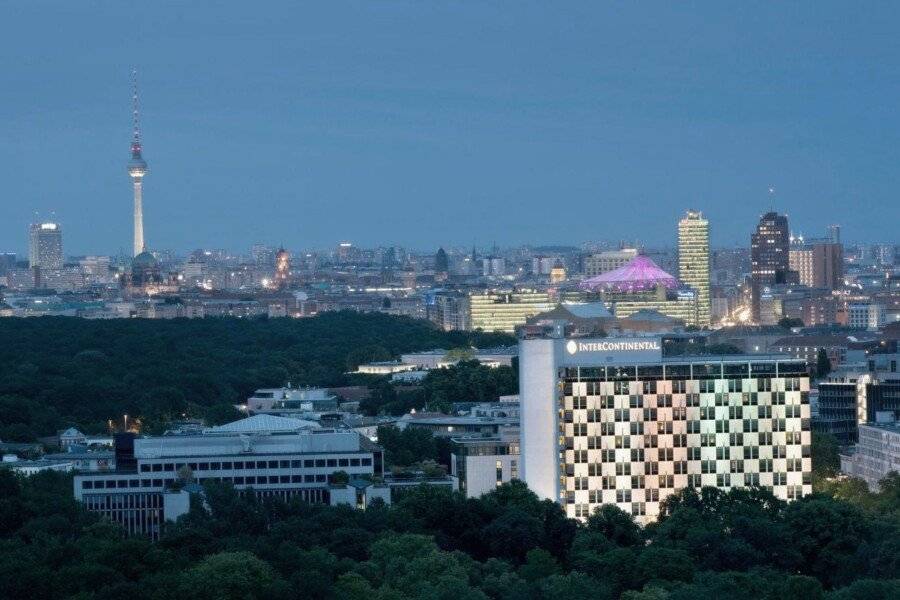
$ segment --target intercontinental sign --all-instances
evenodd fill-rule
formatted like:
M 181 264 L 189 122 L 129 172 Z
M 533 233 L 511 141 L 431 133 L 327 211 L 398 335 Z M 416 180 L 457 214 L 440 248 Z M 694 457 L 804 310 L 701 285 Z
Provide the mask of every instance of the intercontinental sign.
M 570 355 L 579 352 L 614 352 L 637 351 L 659 351 L 661 347 L 658 340 L 642 341 L 613 341 L 591 342 L 578 342 L 574 340 L 570 340 L 566 346 L 567 351 Z
M 659 361 L 662 356 L 662 347 L 660 338 L 637 338 L 569 339 L 562 345 L 563 353 L 557 357 L 562 364 L 575 365 L 608 364 Z

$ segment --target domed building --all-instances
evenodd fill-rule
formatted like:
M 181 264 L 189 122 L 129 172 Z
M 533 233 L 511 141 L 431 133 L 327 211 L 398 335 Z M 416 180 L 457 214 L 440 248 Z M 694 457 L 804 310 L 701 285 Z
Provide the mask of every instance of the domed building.
M 145 287 L 149 285 L 161 283 L 162 279 L 160 273 L 160 269 L 158 261 L 150 252 L 144 251 L 134 257 L 132 261 L 131 278 L 131 285 L 135 287 Z
M 673 276 L 662 269 L 649 257 L 639 254 L 627 264 L 619 268 L 582 281 L 579 285 L 581 289 L 608 304 L 617 318 L 625 318 L 642 311 L 655 311 L 662 315 L 683 321 L 685 325 L 699 326 L 699 305 L 696 291 L 685 286 Z

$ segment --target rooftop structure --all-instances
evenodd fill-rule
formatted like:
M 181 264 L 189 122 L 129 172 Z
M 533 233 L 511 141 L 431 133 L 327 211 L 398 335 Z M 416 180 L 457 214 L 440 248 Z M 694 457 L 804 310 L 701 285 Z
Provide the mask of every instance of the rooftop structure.
M 667 289 L 673 290 L 679 287 L 677 279 L 657 266 L 649 257 L 641 255 L 636 257 L 624 266 L 619 268 L 585 280 L 579 284 L 581 289 L 592 292 L 603 291 L 610 291 L 620 293 L 651 291 L 661 286 Z

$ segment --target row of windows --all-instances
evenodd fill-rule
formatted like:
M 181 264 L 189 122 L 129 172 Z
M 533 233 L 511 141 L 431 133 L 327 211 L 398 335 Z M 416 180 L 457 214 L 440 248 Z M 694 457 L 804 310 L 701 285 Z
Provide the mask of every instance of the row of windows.
M 656 396 L 628 395 L 615 396 L 611 395 L 593 396 L 580 396 L 569 394 L 564 394 L 567 406 L 574 410 L 580 410 L 589 409 L 594 410 L 605 409 L 689 407 L 760 406 L 781 406 L 787 404 L 788 398 L 785 392 L 775 392 L 761 397 L 757 392 L 729 393 L 721 393 L 709 394 L 705 397 L 698 393 L 686 394 L 683 399 L 677 398 L 673 401 L 672 395 L 668 394 Z M 801 392 L 798 404 L 808 404 L 808 392 Z
M 284 484 L 299 483 L 326 483 L 330 480 L 327 474 L 307 474 L 301 475 L 246 476 L 230 477 L 199 477 L 195 478 L 199 484 L 205 481 L 226 482 L 236 485 Z M 175 478 L 166 478 L 164 479 L 130 479 L 108 480 L 92 480 L 88 479 L 82 481 L 82 489 L 102 489 L 159 488 L 175 484 Z
M 186 466 L 193 471 L 222 470 L 247 470 L 299 468 L 326 468 L 372 466 L 372 458 L 341 458 L 336 459 L 275 460 L 261 461 L 238 461 L 183 463 L 163 463 L 149 464 L 145 463 L 140 465 L 140 472 L 174 472 Z
M 671 393 L 697 393 L 686 391 L 690 388 L 696 389 L 698 393 L 737 392 L 766 392 L 775 391 L 780 392 L 801 390 L 802 377 L 784 377 L 782 386 L 780 381 L 776 379 L 774 387 L 772 378 L 733 378 L 729 379 L 713 378 L 696 380 L 696 386 L 690 386 L 686 380 L 671 380 Z M 667 379 L 638 381 L 622 380 L 611 381 L 614 395 L 622 395 L 640 393 L 648 395 L 657 394 L 660 387 L 658 383 Z M 586 395 L 594 396 L 604 394 L 603 381 L 587 381 L 583 378 L 572 377 L 563 374 L 563 388 L 567 394 L 571 395 L 575 383 L 580 383 L 584 387 Z

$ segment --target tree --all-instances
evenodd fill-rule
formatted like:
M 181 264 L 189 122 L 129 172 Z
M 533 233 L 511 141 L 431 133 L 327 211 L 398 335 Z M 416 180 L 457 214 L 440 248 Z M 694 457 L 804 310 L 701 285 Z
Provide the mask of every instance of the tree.
M 811 454 L 813 474 L 815 478 L 820 479 L 830 478 L 836 476 L 840 470 L 840 447 L 836 438 L 832 435 L 820 432 L 812 432 L 811 441 Z
M 801 328 L 805 326 L 803 320 L 799 318 L 783 317 L 778 321 L 778 325 L 783 328 L 788 329 L 797 328 Z
M 270 565 L 249 552 L 222 552 L 208 557 L 185 573 L 182 584 L 183 593 L 187 596 L 204 599 L 239 598 L 267 599 L 287 596 L 287 588 Z

